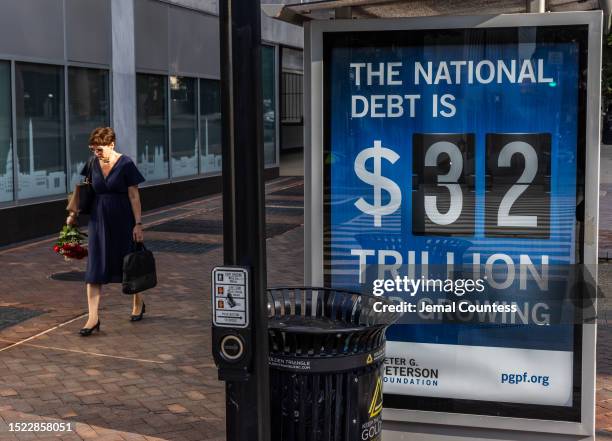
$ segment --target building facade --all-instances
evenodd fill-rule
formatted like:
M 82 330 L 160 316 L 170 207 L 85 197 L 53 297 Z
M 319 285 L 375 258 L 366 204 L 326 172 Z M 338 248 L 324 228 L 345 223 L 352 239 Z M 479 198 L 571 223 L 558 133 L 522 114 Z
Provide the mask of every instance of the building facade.
M 67 195 L 80 179 L 79 173 L 89 156 L 87 142 L 90 131 L 97 126 L 112 125 L 117 134 L 117 149 L 134 159 L 147 181 L 142 190 L 144 209 L 153 208 L 220 191 L 221 147 L 219 34 L 218 3 L 213 0 L 4 0 L 0 6 L 0 221 L 4 227 L 0 233 L 0 245 L 56 232 L 64 218 Z M 294 132 L 300 121 L 295 109 L 295 92 L 301 84 L 301 51 L 303 40 L 301 28 L 269 19 L 262 15 L 262 83 L 265 166 L 268 178 L 278 174 L 281 137 L 286 139 L 287 145 L 298 145 Z

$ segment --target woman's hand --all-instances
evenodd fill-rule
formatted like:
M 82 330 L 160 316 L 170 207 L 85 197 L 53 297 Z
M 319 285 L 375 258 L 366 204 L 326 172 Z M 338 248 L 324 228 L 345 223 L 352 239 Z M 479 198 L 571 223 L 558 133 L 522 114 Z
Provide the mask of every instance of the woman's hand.
M 70 213 L 66 220 L 66 224 L 69 225 L 77 225 L 77 217 L 74 213 Z
M 135 225 L 134 229 L 133 230 L 133 240 L 136 242 L 143 242 L 144 238 L 142 229 L 142 225 Z
M 139 186 L 136 185 L 128 187 L 128 195 L 130 202 L 135 222 L 135 226 L 133 230 L 133 240 L 136 242 L 143 242 L 143 236 L 141 220 L 141 207 L 138 187 Z

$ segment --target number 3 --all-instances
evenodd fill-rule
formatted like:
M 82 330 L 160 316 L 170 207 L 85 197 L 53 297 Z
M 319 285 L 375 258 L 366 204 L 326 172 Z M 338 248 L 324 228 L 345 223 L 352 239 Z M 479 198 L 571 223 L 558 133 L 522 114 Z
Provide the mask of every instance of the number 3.
M 437 207 L 437 196 L 425 195 L 425 211 L 430 220 L 436 224 L 441 225 L 447 225 L 451 224 L 457 220 L 461 214 L 463 202 L 463 194 L 460 185 L 458 181 L 461 175 L 463 168 L 463 160 L 461 152 L 456 144 L 446 141 L 437 141 L 427 150 L 424 162 L 426 167 L 436 167 L 438 158 L 442 154 L 446 154 L 450 159 L 450 166 L 448 174 L 437 176 L 438 186 L 443 186 L 447 188 L 450 194 L 450 206 L 448 211 L 444 214 L 440 213 Z

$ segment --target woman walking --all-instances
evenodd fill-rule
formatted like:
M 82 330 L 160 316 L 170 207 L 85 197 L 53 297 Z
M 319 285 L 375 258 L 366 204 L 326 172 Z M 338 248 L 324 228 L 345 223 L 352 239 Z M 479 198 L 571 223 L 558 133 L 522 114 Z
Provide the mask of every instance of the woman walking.
M 141 206 L 138 185 L 145 180 L 131 159 L 115 150 L 115 133 L 111 127 L 99 127 L 92 131 L 89 141 L 89 148 L 96 156 L 83 167 L 81 175 L 90 176 L 95 195 L 92 206 L 88 228 L 88 259 L 85 279 L 87 290 L 89 316 L 86 324 L 80 331 L 80 336 L 90 336 L 94 330 L 100 330 L 100 321 L 98 313 L 102 285 L 110 283 L 121 283 L 123 273 L 122 266 L 124 256 L 132 251 L 134 242 L 143 242 L 141 215 Z M 144 296 L 140 293 L 133 296 L 133 303 L 131 321 L 140 321 L 145 311 Z M 66 222 L 70 225 L 77 224 L 78 213 L 71 210 Z

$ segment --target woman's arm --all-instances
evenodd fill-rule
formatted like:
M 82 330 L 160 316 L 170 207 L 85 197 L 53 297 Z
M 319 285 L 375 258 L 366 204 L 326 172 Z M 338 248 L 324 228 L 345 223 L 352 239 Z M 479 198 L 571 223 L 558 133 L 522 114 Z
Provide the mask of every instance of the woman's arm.
M 141 215 L 141 204 L 139 195 L 139 191 L 137 186 L 129 186 L 128 189 L 128 194 L 129 198 L 136 224 L 133 231 L 133 237 L 134 241 L 139 242 L 143 242 L 143 237 Z
M 67 207 L 66 208 L 69 214 L 66 220 L 66 225 L 77 225 L 78 213 L 79 199 L 77 190 L 75 189 L 73 192 L 72 196 Z

